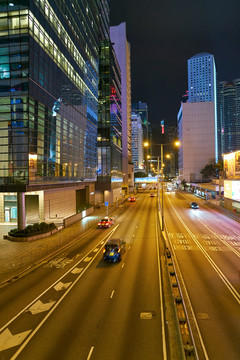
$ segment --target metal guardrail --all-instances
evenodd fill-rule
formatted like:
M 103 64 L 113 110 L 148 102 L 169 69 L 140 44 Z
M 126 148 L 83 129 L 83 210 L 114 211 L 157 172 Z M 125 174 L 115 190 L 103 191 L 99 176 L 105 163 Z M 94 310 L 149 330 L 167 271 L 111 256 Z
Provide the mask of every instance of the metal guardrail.
M 184 300 L 181 289 L 178 279 L 174 262 L 171 251 L 169 249 L 169 240 L 166 235 L 165 231 L 162 231 L 163 240 L 164 242 L 166 263 L 167 269 L 168 277 L 172 291 L 172 298 L 174 305 L 175 312 L 178 330 L 179 330 L 181 338 L 182 354 L 182 358 L 186 360 L 199 360 L 196 348 L 192 334 Z M 162 227 L 161 221 L 162 221 L 161 216 L 158 211 L 158 217 L 161 229 Z

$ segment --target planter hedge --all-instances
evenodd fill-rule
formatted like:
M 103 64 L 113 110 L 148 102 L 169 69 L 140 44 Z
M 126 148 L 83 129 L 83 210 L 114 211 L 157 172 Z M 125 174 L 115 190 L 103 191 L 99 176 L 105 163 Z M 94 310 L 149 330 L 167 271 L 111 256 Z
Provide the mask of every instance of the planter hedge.
M 48 223 L 42 222 L 40 223 L 36 223 L 32 225 L 28 225 L 25 229 L 21 230 L 17 229 L 16 228 L 9 231 L 8 234 L 9 236 L 16 237 L 24 237 L 36 235 L 45 233 L 50 231 L 56 229 L 56 227 L 54 223 L 46 224 Z

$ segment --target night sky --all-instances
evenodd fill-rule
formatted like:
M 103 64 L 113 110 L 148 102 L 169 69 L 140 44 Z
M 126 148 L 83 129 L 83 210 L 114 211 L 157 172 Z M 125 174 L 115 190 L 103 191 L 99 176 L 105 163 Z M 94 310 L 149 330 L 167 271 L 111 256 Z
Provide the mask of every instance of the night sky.
M 127 37 L 131 47 L 132 97 L 132 102 L 142 101 L 148 103 L 150 123 L 158 124 L 163 118 L 168 125 L 174 125 L 180 105 L 182 96 L 187 89 L 187 59 L 198 53 L 207 52 L 213 54 L 215 58 L 218 80 L 232 80 L 240 77 L 240 0 L 118 0 L 110 0 L 110 15 L 111 25 L 117 25 L 125 21 L 127 25 Z

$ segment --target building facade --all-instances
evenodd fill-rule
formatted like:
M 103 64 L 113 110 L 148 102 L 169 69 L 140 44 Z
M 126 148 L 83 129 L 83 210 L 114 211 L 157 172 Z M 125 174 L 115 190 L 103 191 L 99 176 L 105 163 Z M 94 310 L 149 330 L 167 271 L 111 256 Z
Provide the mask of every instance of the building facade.
M 97 202 L 101 202 L 106 201 L 113 202 L 117 199 L 121 199 L 123 178 L 122 167 L 122 118 L 121 95 L 121 71 L 114 51 L 110 39 L 101 41 L 100 47 L 99 70 L 99 86 L 98 133 L 97 142 L 98 158 L 97 175 L 96 192 Z
M 217 95 L 218 103 L 218 109 L 217 113 L 218 117 L 218 152 L 220 159 L 222 154 L 228 153 L 240 149 L 240 78 L 229 82 L 227 81 L 222 81 L 218 82 L 218 91 Z
M 214 158 L 215 150 L 215 125 L 214 120 L 215 110 L 213 102 L 202 102 L 198 103 L 182 103 L 178 115 L 178 137 L 181 144 L 178 150 L 178 157 L 179 175 L 181 180 L 185 179 L 188 182 L 198 182 L 202 180 L 201 171 L 209 161 L 210 159 Z
M 218 160 L 217 121 L 216 70 L 214 56 L 208 53 L 201 53 L 191 57 L 188 61 L 188 101 L 181 104 L 177 119 L 178 129 L 178 136 L 181 143 L 179 150 L 179 175 L 181 180 L 192 181 L 194 182 L 202 180 L 201 171 L 204 166 L 212 159 Z
M 131 138 L 132 134 L 131 129 L 131 66 L 130 49 L 130 45 L 127 40 L 126 27 L 126 23 L 124 22 L 116 26 L 110 26 L 110 38 L 113 44 L 113 46 L 121 71 L 122 104 L 122 143 L 123 165 L 122 169 L 123 171 L 123 189 L 126 194 L 133 189 L 134 185 L 134 176 L 132 158 L 132 145 Z
M 98 96 L 98 75 L 99 41 L 102 36 L 106 36 L 109 23 L 109 9 L 107 0 L 95 1 L 90 5 L 88 1 L 75 1 L 68 3 L 61 1 L 34 0 L 23 2 L 1 3 L 0 42 L 0 130 L 1 134 L 0 157 L 1 210 L 5 211 L 5 204 L 9 203 L 7 196 L 15 196 L 15 203 L 9 221 L 16 221 L 16 207 L 19 212 L 17 218 L 23 222 L 31 222 L 32 217 L 27 217 L 31 213 L 36 221 L 51 221 L 79 212 L 82 203 L 93 203 L 92 183 L 96 180 L 97 158 Z M 66 196 L 66 187 L 72 202 Z M 35 207 L 37 211 L 33 215 Z
M 143 150 L 143 131 L 141 118 L 138 114 L 132 113 L 132 157 L 134 169 L 134 172 L 143 171 L 144 167 Z

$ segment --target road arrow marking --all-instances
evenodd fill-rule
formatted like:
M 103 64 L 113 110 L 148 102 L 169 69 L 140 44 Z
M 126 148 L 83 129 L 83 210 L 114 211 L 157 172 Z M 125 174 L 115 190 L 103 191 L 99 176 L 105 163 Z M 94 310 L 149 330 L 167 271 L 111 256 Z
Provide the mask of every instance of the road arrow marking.
M 20 345 L 32 330 L 30 330 L 14 335 L 12 334 L 8 328 L 0 334 L 0 351 L 2 351 L 12 347 Z
M 78 267 L 74 268 L 71 272 L 72 274 L 76 274 L 81 273 L 84 268 L 76 268 Z
M 67 283 L 63 283 L 60 281 L 59 283 L 54 286 L 54 289 L 57 291 L 64 290 L 68 288 L 71 284 L 71 282 Z
M 96 248 L 92 251 L 95 252 L 96 252 L 100 249 Z
M 93 257 L 86 257 L 83 261 L 85 262 L 89 262 L 92 258 Z
M 47 311 L 53 306 L 56 301 L 52 301 L 44 304 L 42 301 L 39 300 L 31 306 L 27 311 L 31 312 L 33 315 L 43 312 Z

